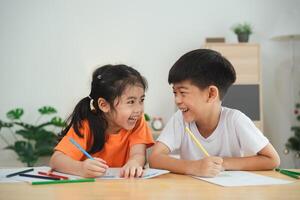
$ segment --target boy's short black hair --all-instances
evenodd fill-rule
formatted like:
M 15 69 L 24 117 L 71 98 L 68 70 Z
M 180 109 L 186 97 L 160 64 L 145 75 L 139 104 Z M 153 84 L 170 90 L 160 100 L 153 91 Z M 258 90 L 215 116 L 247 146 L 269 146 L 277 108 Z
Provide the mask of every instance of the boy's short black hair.
M 171 84 L 178 83 L 186 80 L 190 80 L 192 84 L 193 84 L 201 89 L 204 89 L 211 85 L 216 86 L 219 90 L 220 100 L 222 100 L 228 89 L 236 80 L 236 74 L 234 68 L 230 62 L 218 52 L 208 49 L 198 49 L 189 52 L 183 55 L 172 67 L 169 72 L 168 82 Z

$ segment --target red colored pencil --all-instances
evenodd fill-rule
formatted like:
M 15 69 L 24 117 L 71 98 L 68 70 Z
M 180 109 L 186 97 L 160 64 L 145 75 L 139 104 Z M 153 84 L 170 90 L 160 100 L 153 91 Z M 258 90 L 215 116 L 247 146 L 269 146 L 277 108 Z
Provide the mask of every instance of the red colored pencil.
M 43 172 L 39 171 L 38 174 L 43 175 L 49 176 L 50 177 L 62 179 L 67 180 L 70 178 L 63 176 L 55 174 L 54 174 L 51 172 Z

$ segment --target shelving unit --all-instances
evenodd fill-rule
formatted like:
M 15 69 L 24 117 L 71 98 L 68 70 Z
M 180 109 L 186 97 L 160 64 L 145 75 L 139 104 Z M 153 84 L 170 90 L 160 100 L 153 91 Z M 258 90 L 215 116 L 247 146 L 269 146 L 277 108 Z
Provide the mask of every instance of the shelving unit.
M 214 50 L 219 52 L 230 61 L 233 65 L 236 71 L 237 79 L 233 86 L 229 89 L 222 103 L 222 105 L 238 109 L 244 113 L 253 120 L 256 126 L 263 132 L 263 123 L 262 100 L 262 85 L 261 78 L 260 55 L 260 46 L 257 44 L 242 43 L 238 44 L 216 43 L 206 43 L 203 48 L 210 49 Z

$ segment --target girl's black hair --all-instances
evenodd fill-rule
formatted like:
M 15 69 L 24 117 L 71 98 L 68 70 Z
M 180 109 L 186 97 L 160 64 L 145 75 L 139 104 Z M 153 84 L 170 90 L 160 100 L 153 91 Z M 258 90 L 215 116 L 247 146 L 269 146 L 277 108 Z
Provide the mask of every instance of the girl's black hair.
M 103 113 L 98 106 L 98 100 L 100 97 L 103 98 L 110 104 L 111 108 L 114 108 L 114 100 L 118 97 L 120 97 L 128 85 L 140 85 L 145 91 L 147 88 L 147 82 L 145 78 L 141 76 L 139 72 L 131 67 L 124 65 L 106 65 L 96 69 L 93 73 L 91 87 L 91 91 L 89 96 L 82 99 L 76 106 L 73 112 L 67 120 L 67 126 L 61 133 L 59 139 L 60 141 L 64 135 L 65 136 L 71 127 L 73 127 L 75 132 L 81 139 L 84 135 L 80 133 L 80 130 L 83 126 L 83 121 L 87 121 L 90 129 L 93 140 L 93 143 L 88 151 L 90 153 L 94 153 L 101 150 L 103 148 L 105 141 L 105 131 L 108 125 Z M 91 98 L 92 100 L 95 111 L 92 111 L 90 106 Z
M 220 96 L 220 100 L 222 100 L 226 93 L 229 87 L 235 82 L 236 78 L 236 73 L 231 63 L 224 57 L 218 52 L 213 50 L 207 49 L 198 49 L 189 52 L 183 55 L 172 67 L 169 72 L 168 80 L 169 84 L 179 83 L 186 80 L 190 80 L 194 85 L 201 89 L 205 89 L 207 87 L 211 85 L 215 85 L 219 90 Z

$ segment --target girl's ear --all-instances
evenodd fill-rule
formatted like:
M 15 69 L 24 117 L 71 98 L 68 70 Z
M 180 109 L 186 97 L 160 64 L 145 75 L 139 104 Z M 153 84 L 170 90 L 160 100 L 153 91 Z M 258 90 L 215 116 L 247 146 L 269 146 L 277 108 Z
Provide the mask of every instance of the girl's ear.
M 103 98 L 99 98 L 98 101 L 98 106 L 101 111 L 105 113 L 109 112 L 110 110 L 110 104 Z
M 215 100 L 219 99 L 219 91 L 217 87 L 212 85 L 208 87 L 208 97 L 207 102 L 210 102 L 208 103 L 212 102 L 217 101 Z

